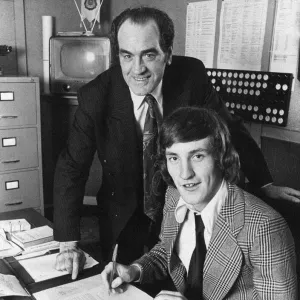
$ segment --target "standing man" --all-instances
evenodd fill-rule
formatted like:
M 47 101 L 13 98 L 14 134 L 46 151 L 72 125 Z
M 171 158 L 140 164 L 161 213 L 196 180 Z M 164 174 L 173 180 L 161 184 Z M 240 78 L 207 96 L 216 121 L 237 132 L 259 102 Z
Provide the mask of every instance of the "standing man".
M 297 282 L 295 252 L 292 235 L 284 219 L 273 209 L 261 200 L 237 187 L 234 183 L 239 175 L 239 157 L 231 143 L 229 131 L 225 124 L 215 112 L 203 108 L 189 107 L 182 107 L 164 119 L 159 138 L 159 159 L 163 176 L 168 186 L 164 211 L 164 217 L 161 229 L 160 240 L 152 250 L 129 266 L 117 265 L 117 275 L 112 284 L 113 290 L 124 282 L 138 281 L 155 285 L 170 276 L 175 286 L 175 290 L 162 290 L 154 300 L 236 300 L 240 299 L 249 300 L 258 299 L 297 300 Z M 111 262 L 104 269 L 102 276 L 107 287 L 112 268 Z
M 243 171 L 251 183 L 277 196 L 286 197 L 290 194 L 300 197 L 300 193 L 292 189 L 272 186 L 273 181 L 261 151 L 244 127 L 240 120 L 233 118 L 215 91 L 208 79 L 204 65 L 197 59 L 172 55 L 174 32 L 174 24 L 165 12 L 149 7 L 140 7 L 126 10 L 113 20 L 111 32 L 111 40 L 114 51 L 118 56 L 120 64 L 112 67 L 79 90 L 78 95 L 78 107 L 66 147 L 62 152 L 57 163 L 54 184 L 54 238 L 62 243 L 55 267 L 59 270 L 67 270 L 72 273 L 72 278 L 76 278 L 78 272 L 84 265 L 84 255 L 75 242 L 80 240 L 80 213 L 83 201 L 85 185 L 93 158 L 96 150 L 103 169 L 102 185 L 97 195 L 101 246 L 104 261 L 110 259 L 112 247 L 118 240 L 120 262 L 127 263 L 140 256 L 144 250 L 144 246 L 150 248 L 156 243 L 161 221 L 164 202 L 164 187 L 160 186 L 157 191 L 152 192 L 151 186 L 152 180 L 156 181 L 154 160 L 155 154 L 155 138 L 162 119 L 178 107 L 186 105 L 212 108 L 224 118 L 230 129 L 234 144 L 239 154 Z

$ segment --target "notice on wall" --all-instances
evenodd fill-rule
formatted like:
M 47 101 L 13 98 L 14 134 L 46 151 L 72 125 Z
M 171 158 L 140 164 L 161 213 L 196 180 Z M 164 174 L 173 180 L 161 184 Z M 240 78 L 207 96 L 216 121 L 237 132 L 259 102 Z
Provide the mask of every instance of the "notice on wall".
M 214 51 L 215 39 L 216 23 L 217 11 L 217 0 L 211 0 L 209 1 L 192 2 L 187 5 L 186 32 L 185 55 L 197 58 L 201 60 L 207 68 L 212 68 L 213 66 Z
M 293 73 L 295 77 L 296 75 L 298 63 L 299 42 L 300 22 L 300 0 L 278 0 L 276 9 L 275 20 L 273 35 L 272 48 L 270 58 L 270 72 L 276 72 Z
M 261 63 L 264 40 L 267 15 L 268 0 L 224 0 L 222 4 L 220 22 L 220 36 L 218 54 L 217 67 L 220 68 L 230 69 L 251 70 L 257 71 L 261 70 Z

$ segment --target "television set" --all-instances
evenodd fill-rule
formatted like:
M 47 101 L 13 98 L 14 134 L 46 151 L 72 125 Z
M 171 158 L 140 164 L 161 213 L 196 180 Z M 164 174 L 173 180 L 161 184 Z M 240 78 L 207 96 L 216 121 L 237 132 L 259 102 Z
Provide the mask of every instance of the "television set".
M 55 94 L 74 95 L 76 94 L 79 88 L 109 68 L 110 64 L 111 54 L 110 43 L 109 38 L 105 37 L 89 36 L 85 36 L 55 36 L 50 39 L 50 92 Z

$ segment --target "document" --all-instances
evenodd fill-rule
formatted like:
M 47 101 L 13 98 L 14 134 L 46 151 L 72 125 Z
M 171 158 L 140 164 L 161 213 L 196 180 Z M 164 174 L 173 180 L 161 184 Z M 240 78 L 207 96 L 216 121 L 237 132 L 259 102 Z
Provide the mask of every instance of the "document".
M 270 72 L 280 72 L 293 73 L 296 77 L 298 63 L 299 41 L 300 15 L 300 0 L 278 0 L 276 9 L 274 30 L 273 35 L 272 48 L 270 60 Z
M 0 297 L 11 296 L 30 296 L 30 295 L 21 285 L 17 278 L 13 275 L 8 275 L 0 274 Z
M 101 275 L 96 275 L 88 278 L 76 281 L 63 285 L 45 290 L 38 292 L 33 294 L 36 300 L 114 300 L 132 300 L 136 299 L 141 300 L 149 300 L 154 299 L 137 288 L 129 284 L 125 286 L 125 291 L 122 293 L 112 293 L 110 294 L 104 285 L 102 280 Z
M 53 253 L 55 254 L 44 255 L 36 257 L 25 259 L 21 256 L 15 257 L 32 278 L 36 282 L 38 282 L 57 277 L 69 274 L 67 271 L 57 271 L 55 268 L 56 257 L 59 253 Z M 99 263 L 92 258 L 89 254 L 85 253 L 86 258 L 86 262 L 84 268 L 85 269 L 90 268 Z M 39 266 L 38 268 L 35 266 Z
M 214 51 L 215 41 L 216 21 L 217 15 L 217 0 L 209 0 L 211 1 L 190 2 L 187 6 L 186 29 L 185 55 L 188 56 L 197 58 L 201 60 L 207 68 L 212 68 L 213 66 Z
M 22 249 L 20 247 L 13 243 L 7 240 L 6 235 L 3 229 L 1 227 L 0 229 L 0 258 L 8 257 L 9 256 L 13 256 L 21 253 L 22 251 Z
M 267 15 L 268 0 L 224 0 L 222 4 L 220 23 L 220 36 L 218 54 L 217 68 L 226 69 L 250 70 L 261 71 L 261 63 L 264 40 Z

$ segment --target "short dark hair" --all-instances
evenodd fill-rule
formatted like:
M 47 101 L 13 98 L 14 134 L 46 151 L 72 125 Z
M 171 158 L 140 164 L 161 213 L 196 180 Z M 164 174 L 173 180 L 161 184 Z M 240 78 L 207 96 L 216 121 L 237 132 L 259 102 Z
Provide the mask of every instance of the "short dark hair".
M 111 27 L 110 38 L 112 50 L 112 54 L 113 58 L 117 57 L 119 53 L 118 34 L 120 28 L 123 23 L 127 20 L 129 20 L 136 24 L 145 24 L 149 21 L 153 21 L 157 24 L 159 31 L 160 35 L 160 39 L 159 43 L 161 48 L 164 53 L 166 53 L 171 50 L 172 45 L 173 47 L 174 33 L 174 26 L 173 22 L 169 16 L 164 12 L 156 8 L 152 7 L 144 6 L 139 7 L 131 8 L 126 9 L 113 20 Z
M 231 183 L 236 183 L 239 178 L 239 172 L 240 166 L 239 157 L 231 142 L 229 130 L 226 124 L 216 112 L 209 109 L 196 107 L 181 107 L 176 110 L 163 121 L 160 131 L 158 141 L 158 163 L 160 167 L 160 171 L 163 178 L 167 184 L 174 186 L 174 182 L 168 172 L 167 167 L 166 154 L 166 149 L 170 147 L 175 143 L 184 143 L 203 139 L 209 137 L 212 154 L 220 169 L 223 175 L 224 179 Z

